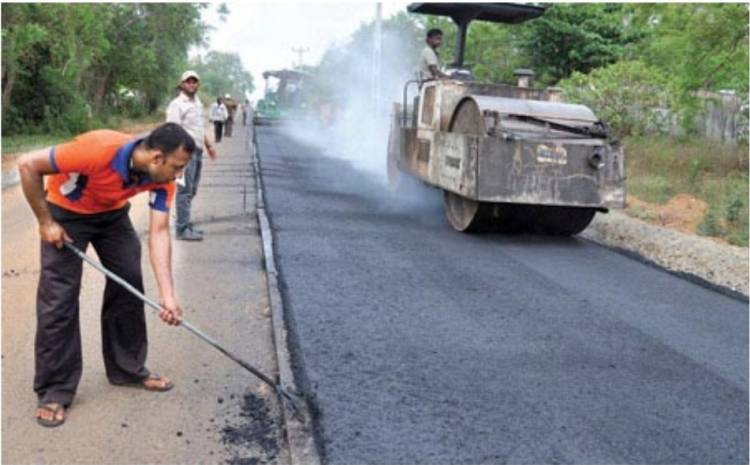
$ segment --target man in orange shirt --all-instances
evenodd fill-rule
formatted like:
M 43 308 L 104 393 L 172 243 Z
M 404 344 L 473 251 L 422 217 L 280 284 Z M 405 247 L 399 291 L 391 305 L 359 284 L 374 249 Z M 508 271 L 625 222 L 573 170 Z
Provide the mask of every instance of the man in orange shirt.
M 55 147 L 26 154 L 19 159 L 18 168 L 24 194 L 38 220 L 41 239 L 41 271 L 37 294 L 37 321 L 34 389 L 39 399 L 36 420 L 44 426 L 58 426 L 64 422 L 65 409 L 71 405 L 81 376 L 82 363 L 78 297 L 81 283 L 82 260 L 62 245 L 67 240 L 84 251 L 90 242 L 104 265 L 143 292 L 140 241 L 128 216 L 129 198 L 144 190 L 150 192 L 150 219 L 149 238 L 150 260 L 159 288 L 162 307 L 161 319 L 172 326 L 180 323 L 182 310 L 175 296 L 171 268 L 171 246 L 169 228 L 169 210 L 175 191 L 174 181 L 188 163 L 195 148 L 194 139 L 178 124 L 167 123 L 158 127 L 144 139 L 109 130 L 90 131 Z M 108 279 L 104 293 L 101 317 L 103 353 L 107 378 L 111 384 L 136 386 L 153 391 L 166 391 L 174 386 L 167 378 L 152 374 L 145 366 L 147 347 L 144 303 L 118 284 Z M 45 191 L 44 176 L 48 179 Z

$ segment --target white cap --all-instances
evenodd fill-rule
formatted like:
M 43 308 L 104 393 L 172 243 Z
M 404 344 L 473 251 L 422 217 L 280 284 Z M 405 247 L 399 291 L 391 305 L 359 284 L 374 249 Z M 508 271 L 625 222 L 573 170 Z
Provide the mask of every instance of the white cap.
M 231 98 L 231 95 L 227 93 L 225 96 L 225 98 Z
M 195 80 L 200 80 L 199 76 L 195 71 L 191 70 L 187 70 L 182 74 L 180 83 L 181 82 L 183 82 L 191 77 L 197 79 Z

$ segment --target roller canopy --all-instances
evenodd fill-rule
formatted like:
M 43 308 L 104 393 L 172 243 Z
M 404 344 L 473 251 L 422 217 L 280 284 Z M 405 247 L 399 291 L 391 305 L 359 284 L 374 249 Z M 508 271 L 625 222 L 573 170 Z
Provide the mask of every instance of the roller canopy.
M 509 3 L 412 3 L 407 8 L 408 12 L 444 16 L 448 16 L 456 23 L 458 30 L 455 57 L 455 62 L 451 65 L 458 68 L 463 67 L 464 50 L 469 23 L 474 20 L 502 23 L 517 24 L 541 16 L 546 10 L 542 7 Z
M 457 24 L 463 19 L 516 24 L 541 16 L 545 10 L 541 7 L 509 3 L 413 3 L 406 8 L 410 12 L 451 17 Z

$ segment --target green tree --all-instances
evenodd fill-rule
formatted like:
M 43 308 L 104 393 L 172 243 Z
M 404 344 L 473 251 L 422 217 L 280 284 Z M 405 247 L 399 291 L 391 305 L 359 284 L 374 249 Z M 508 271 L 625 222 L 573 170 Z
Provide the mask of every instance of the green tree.
M 201 94 L 206 102 L 214 100 L 219 95 L 229 94 L 237 101 L 244 101 L 245 95 L 254 92 L 254 80 L 252 75 L 244 66 L 240 57 L 237 53 L 230 53 L 211 51 L 204 56 L 198 56 L 190 61 L 189 66 L 201 76 Z
M 26 4 L 2 4 L 2 102 L 4 134 L 34 131 L 52 131 L 77 132 L 98 124 L 100 118 L 132 108 L 153 112 L 161 101 L 170 93 L 175 75 L 186 60 L 188 46 L 201 42 L 206 30 L 199 15 L 202 6 L 195 4 L 110 4 L 104 3 L 62 4 Z
M 587 73 L 592 70 L 615 62 L 630 55 L 635 50 L 635 46 L 644 36 L 644 32 L 630 20 L 633 14 L 632 6 L 621 4 L 554 4 L 548 6 L 544 15 L 523 25 L 520 31 L 519 46 L 521 54 L 526 57 L 531 68 L 535 70 L 540 81 L 545 83 L 552 84 L 576 71 Z
M 588 74 L 573 72 L 570 77 L 558 83 L 565 91 L 567 100 L 589 106 L 597 116 L 608 123 L 618 136 L 640 135 L 649 129 L 657 129 L 663 123 L 658 110 L 672 107 L 673 94 L 669 90 L 668 78 L 656 68 L 649 66 L 641 61 L 623 61 L 594 70 Z
M 747 95 L 748 81 L 748 4 L 717 3 L 713 4 L 645 4 L 636 9 L 634 22 L 649 32 L 649 40 L 641 43 L 640 52 L 647 63 L 663 70 L 683 92 L 688 92 L 700 89 L 712 90 L 731 89 L 740 91 Z

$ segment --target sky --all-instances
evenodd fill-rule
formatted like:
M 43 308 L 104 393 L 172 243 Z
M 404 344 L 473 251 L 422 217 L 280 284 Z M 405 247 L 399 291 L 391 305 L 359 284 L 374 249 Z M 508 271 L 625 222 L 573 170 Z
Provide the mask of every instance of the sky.
M 204 53 L 210 50 L 239 53 L 245 67 L 253 76 L 256 89 L 251 98 L 255 100 L 262 97 L 263 87 L 262 71 L 290 67 L 299 61 L 299 55 L 293 52 L 293 48 L 307 49 L 303 56 L 303 64 L 316 65 L 328 47 L 335 43 L 345 43 L 360 24 L 375 19 L 376 2 L 321 3 L 301 2 L 225 2 L 231 12 L 223 23 L 217 11 L 219 3 L 211 3 L 208 9 L 203 12 L 204 21 L 215 29 L 209 33 L 209 49 L 192 49 L 191 54 Z M 405 9 L 409 2 L 382 2 L 383 19 Z

